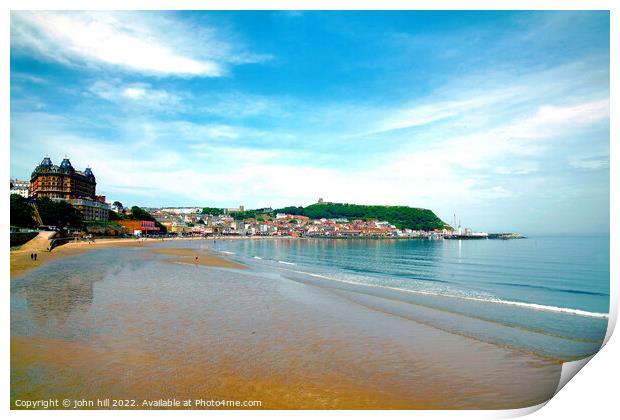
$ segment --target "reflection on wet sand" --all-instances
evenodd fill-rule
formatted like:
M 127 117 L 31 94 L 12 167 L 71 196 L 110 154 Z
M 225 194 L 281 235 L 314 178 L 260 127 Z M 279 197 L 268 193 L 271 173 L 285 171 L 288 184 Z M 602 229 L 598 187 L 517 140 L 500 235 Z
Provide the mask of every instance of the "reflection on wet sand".
M 75 311 L 86 313 L 92 303 L 94 297 L 93 284 L 104 276 L 100 273 L 93 273 L 87 276 L 75 274 L 69 277 L 60 278 L 46 277 L 30 284 L 24 285 L 22 290 L 28 305 L 32 312 L 32 318 L 42 327 L 50 322 L 54 322 L 58 325 L 63 325 L 71 313 Z
M 543 402 L 551 396 L 559 379 L 560 365 L 443 332 L 415 322 L 368 309 L 321 288 L 290 281 L 270 273 L 166 263 L 169 257 L 144 249 L 129 253 L 119 249 L 81 255 L 63 265 L 42 269 L 12 285 L 11 398 L 129 398 L 136 399 L 183 398 L 261 400 L 264 408 L 515 408 Z M 101 269 L 101 277 L 92 277 L 81 268 L 94 265 Z

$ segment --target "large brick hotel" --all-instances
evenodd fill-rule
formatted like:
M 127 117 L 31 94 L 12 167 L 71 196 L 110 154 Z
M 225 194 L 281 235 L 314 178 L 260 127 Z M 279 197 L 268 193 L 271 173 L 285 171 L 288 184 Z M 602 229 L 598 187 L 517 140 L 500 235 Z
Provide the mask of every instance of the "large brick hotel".
M 105 201 L 105 197 L 96 195 L 96 179 L 91 169 L 87 167 L 84 171 L 75 170 L 68 158 L 64 158 L 59 166 L 52 164 L 50 157 L 44 157 L 43 161 L 35 168 L 31 175 L 29 196 L 34 198 L 47 197 L 53 200 L 66 200 L 83 213 L 85 220 L 108 220 L 110 207 Z

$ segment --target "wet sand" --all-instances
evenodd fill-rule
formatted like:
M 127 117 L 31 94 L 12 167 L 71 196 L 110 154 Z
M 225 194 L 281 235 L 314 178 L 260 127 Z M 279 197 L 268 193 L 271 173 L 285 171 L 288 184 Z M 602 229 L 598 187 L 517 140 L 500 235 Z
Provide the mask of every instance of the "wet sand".
M 51 251 L 47 251 L 47 243 L 44 244 L 37 241 L 30 241 L 18 248 L 10 251 L 10 274 L 11 278 L 16 277 L 56 259 L 72 256 L 97 249 L 115 247 L 137 247 L 173 241 L 185 241 L 204 240 L 204 238 L 167 238 L 163 240 L 154 238 L 140 238 L 142 239 L 128 238 L 109 239 L 97 239 L 93 242 L 71 242 L 58 246 Z M 37 253 L 37 260 L 35 261 L 30 258 L 31 253 Z
M 209 266 L 225 268 L 242 269 L 248 269 L 245 265 L 216 256 L 204 250 L 198 250 L 190 248 L 159 248 L 150 250 L 152 253 L 165 255 L 176 256 L 177 258 L 167 260 L 174 263 L 181 263 L 198 265 L 203 266 Z
M 518 408 L 537 404 L 551 398 L 559 380 L 561 364 L 452 334 L 360 304 L 354 294 L 305 284 L 234 263 L 192 264 L 170 263 L 199 256 L 199 260 L 217 258 L 195 248 L 133 248 L 126 250 L 102 247 L 55 266 L 32 272 L 11 285 L 11 399 L 14 409 L 16 399 L 68 398 L 73 399 L 158 399 L 163 398 L 249 400 L 261 400 L 263 409 L 344 409 Z M 94 274 L 83 273 L 80 267 L 92 267 Z
M 12 369 L 18 373 L 29 369 L 34 365 L 43 365 L 54 373 L 55 387 L 64 388 L 63 396 L 73 399 L 97 399 L 106 394 L 112 398 L 132 398 L 154 400 L 162 398 L 180 398 L 249 401 L 260 401 L 263 409 L 346 408 L 370 409 L 379 407 L 406 408 L 411 406 L 410 402 L 395 397 L 386 392 L 377 393 L 365 386 L 355 383 L 345 376 L 336 372 L 323 378 L 324 383 L 296 383 L 299 379 L 293 375 L 275 375 L 267 370 L 245 364 L 242 373 L 235 355 L 230 355 L 216 364 L 184 363 L 183 356 L 189 351 L 206 352 L 204 348 L 187 348 L 173 356 L 173 360 L 163 360 L 163 355 L 137 349 L 118 351 L 101 350 L 75 341 L 26 337 L 11 338 Z M 19 393 L 19 399 L 38 399 L 47 394 L 34 387 L 30 393 Z M 82 388 L 86 382 L 92 382 L 91 390 Z M 432 408 L 434 404 L 421 404 L 418 408 Z M 117 374 L 123 375 L 120 380 Z

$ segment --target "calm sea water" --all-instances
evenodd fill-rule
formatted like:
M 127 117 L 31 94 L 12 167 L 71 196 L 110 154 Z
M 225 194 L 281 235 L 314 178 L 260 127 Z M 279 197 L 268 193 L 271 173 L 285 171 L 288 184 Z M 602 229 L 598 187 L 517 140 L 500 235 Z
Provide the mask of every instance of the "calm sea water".
M 290 279 L 348 291 L 351 299 L 368 306 L 473 338 L 561 360 L 571 360 L 594 353 L 599 349 L 606 332 L 609 307 L 609 236 L 558 236 L 508 240 L 433 241 L 423 240 L 331 240 L 327 239 L 277 240 L 218 240 L 209 245 L 215 250 L 259 268 L 282 271 Z

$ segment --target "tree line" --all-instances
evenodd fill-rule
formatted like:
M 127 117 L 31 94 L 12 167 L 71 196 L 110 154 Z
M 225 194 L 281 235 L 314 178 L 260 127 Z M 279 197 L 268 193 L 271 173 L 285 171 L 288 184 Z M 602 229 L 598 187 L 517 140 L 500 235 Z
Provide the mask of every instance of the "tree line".
M 34 199 L 39 214 L 44 225 L 61 227 L 82 228 L 84 223 L 81 212 L 65 201 L 54 201 L 46 197 Z M 34 209 L 29 204 L 28 199 L 16 194 L 11 194 L 10 201 L 10 222 L 11 226 L 26 228 L 34 228 L 38 227 L 33 217 Z
M 275 210 L 275 212 L 306 216 L 311 219 L 332 218 L 346 218 L 350 220 L 358 219 L 367 221 L 372 220 L 386 221 L 400 229 L 429 230 L 448 228 L 449 226 L 436 216 L 434 212 L 428 209 L 416 208 L 405 206 L 394 206 L 364 205 L 340 203 L 323 203 L 319 204 L 313 204 L 306 207 L 300 207 L 291 206 Z
M 61 200 L 55 201 L 45 197 L 33 199 L 44 226 L 45 225 L 63 228 L 68 228 L 83 229 L 87 222 L 84 221 L 82 213 L 66 201 Z M 26 228 L 37 228 L 38 226 L 33 217 L 34 209 L 29 203 L 29 199 L 23 197 L 17 194 L 11 194 L 10 201 L 10 222 L 11 226 Z M 163 234 L 167 229 L 157 221 L 151 214 L 137 206 L 133 206 L 130 214 L 117 213 L 111 210 L 109 211 L 109 221 L 124 220 L 138 220 L 153 221 Z

